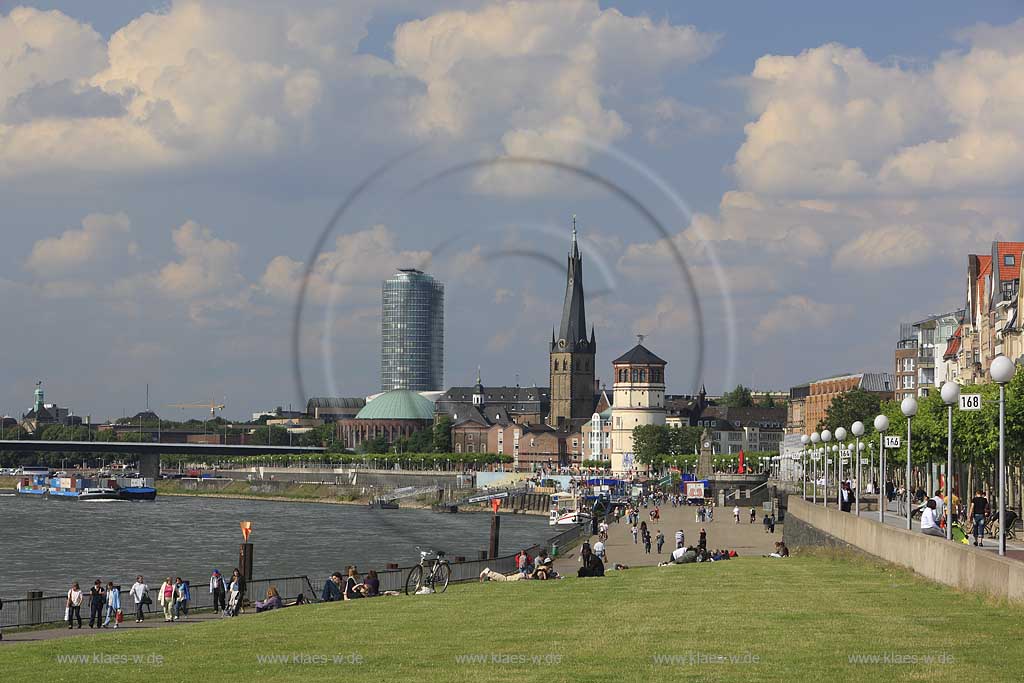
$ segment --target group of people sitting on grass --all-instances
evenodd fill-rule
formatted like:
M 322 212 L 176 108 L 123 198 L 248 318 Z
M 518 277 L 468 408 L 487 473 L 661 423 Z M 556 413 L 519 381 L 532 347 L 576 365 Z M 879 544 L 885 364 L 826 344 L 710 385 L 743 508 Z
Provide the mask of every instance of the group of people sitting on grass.
M 487 568 L 480 573 L 479 578 L 481 582 L 489 580 L 494 581 L 515 581 L 527 579 L 538 580 L 556 579 L 561 578 L 553 567 L 553 560 L 548 552 L 542 549 L 535 558 L 530 556 L 527 550 L 523 548 L 514 558 L 516 572 L 508 576 Z
M 712 562 L 726 560 L 737 557 L 738 553 L 734 550 L 724 549 L 716 549 L 709 552 L 705 546 L 689 547 L 681 546 L 672 552 L 670 559 L 661 563 L 657 566 L 666 566 L 676 564 L 684 564 L 700 562 Z
M 343 601 L 388 595 L 398 595 L 398 591 L 381 591 L 379 578 L 376 570 L 369 570 L 365 578 L 361 578 L 356 566 L 347 566 L 344 574 L 335 571 L 325 582 L 321 594 L 321 602 Z

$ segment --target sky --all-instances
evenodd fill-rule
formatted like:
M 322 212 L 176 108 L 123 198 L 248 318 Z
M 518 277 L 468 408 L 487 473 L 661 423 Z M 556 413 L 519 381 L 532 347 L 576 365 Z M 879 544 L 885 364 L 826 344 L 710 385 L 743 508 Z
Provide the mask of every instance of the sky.
M 891 371 L 899 324 L 963 306 L 967 253 L 988 253 L 992 239 L 1020 239 L 1024 166 L 1024 10 L 1019 2 L 783 3 L 373 1 L 267 0 L 48 2 L 21 5 L 0 0 L 0 307 L 3 323 L 0 412 L 17 416 L 29 409 L 37 379 L 51 400 L 95 421 L 135 413 L 147 406 L 169 418 L 202 416 L 167 404 L 217 400 L 231 419 L 276 406 L 300 407 L 310 395 L 364 396 L 379 391 L 380 285 L 398 267 L 421 267 L 447 285 L 445 386 L 473 384 L 478 365 L 485 384 L 547 385 L 547 344 L 560 316 L 573 215 L 583 254 L 588 319 L 596 326 L 598 376 L 610 385 L 611 361 L 645 336 L 644 344 L 666 360 L 669 393 L 721 392 L 740 382 L 761 389 L 784 389 L 812 378 L 849 371 Z

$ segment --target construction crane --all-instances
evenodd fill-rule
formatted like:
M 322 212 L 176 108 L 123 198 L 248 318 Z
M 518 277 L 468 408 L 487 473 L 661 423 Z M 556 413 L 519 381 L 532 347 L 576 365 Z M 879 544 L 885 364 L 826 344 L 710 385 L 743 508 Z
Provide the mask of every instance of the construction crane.
M 202 408 L 210 410 L 211 419 L 216 418 L 216 410 L 223 410 L 226 406 L 223 404 L 219 404 L 212 400 L 207 403 L 190 403 L 168 404 L 169 407 L 185 409 L 194 408 Z

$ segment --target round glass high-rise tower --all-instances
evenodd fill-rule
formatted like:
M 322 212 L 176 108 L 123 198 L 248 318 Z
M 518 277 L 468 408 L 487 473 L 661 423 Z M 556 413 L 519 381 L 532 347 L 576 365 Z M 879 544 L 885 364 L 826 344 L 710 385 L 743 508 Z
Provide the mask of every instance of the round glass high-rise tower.
M 444 285 L 421 271 L 413 269 L 401 269 L 394 276 L 384 281 L 382 289 L 381 390 L 407 389 L 415 391 L 434 391 L 443 389 L 444 345 Z

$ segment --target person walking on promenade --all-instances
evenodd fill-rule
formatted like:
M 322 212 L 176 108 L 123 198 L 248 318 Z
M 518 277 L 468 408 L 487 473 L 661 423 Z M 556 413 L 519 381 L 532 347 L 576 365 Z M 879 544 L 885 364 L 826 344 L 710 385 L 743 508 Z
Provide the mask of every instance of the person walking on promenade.
M 644 532 L 643 539 L 645 551 L 645 554 L 650 554 L 652 545 L 652 538 L 649 530 L 645 529 Z
M 100 628 L 102 624 L 103 615 L 106 598 L 106 592 L 100 579 L 96 579 L 89 593 L 89 605 L 90 609 L 89 628 Z
M 775 533 L 776 518 L 773 512 L 769 517 L 769 529 L 771 534 Z
M 118 628 L 118 617 L 121 612 L 120 589 L 112 581 L 108 581 L 106 589 L 106 615 L 101 628 L 106 628 L 112 619 L 114 621 L 113 628 Z
M 684 533 L 682 529 L 678 529 L 675 534 L 675 546 L 677 549 L 683 547 L 684 543 Z
M 756 518 L 756 509 L 753 507 L 750 508 L 749 523 L 752 524 L 755 522 Z
M 762 521 L 765 534 L 769 533 L 769 529 L 770 523 L 769 515 L 766 513 L 764 516 Z
M 228 606 L 224 616 L 235 617 L 238 613 L 241 599 L 240 582 L 240 576 L 238 570 L 234 570 L 229 584 L 228 593 Z M 339 597 L 340 595 L 340 587 L 339 589 Z
M 709 506 L 706 511 L 706 521 L 709 523 L 713 522 L 714 512 L 713 507 Z
M 77 619 L 78 629 L 82 628 L 81 608 L 83 600 L 83 594 L 77 582 L 73 582 L 67 594 L 67 601 L 66 605 L 67 611 L 67 615 L 68 629 L 72 629 L 74 620 Z
M 246 594 L 246 582 L 245 578 L 241 573 L 237 566 L 233 571 L 232 578 L 232 582 L 236 587 L 237 595 L 237 599 L 233 608 L 229 604 L 229 611 L 232 612 L 231 616 L 236 616 L 242 612 L 244 599 Z
M 661 554 L 665 539 L 664 534 L 660 528 L 657 533 L 656 540 L 657 553 L 660 555 Z
M 184 581 L 178 576 L 175 581 L 174 606 L 174 621 L 178 620 L 179 616 L 183 616 L 187 620 L 188 616 L 190 597 L 190 588 L 187 582 Z
M 634 543 L 637 544 L 638 540 L 638 535 L 639 531 L 638 527 L 634 524 L 630 530 Z
M 165 622 L 171 622 L 173 619 L 172 611 L 174 603 L 175 586 L 172 578 L 168 576 L 159 588 L 158 596 L 158 600 L 163 610 L 164 618 Z
M 698 546 L 702 549 L 706 549 L 706 540 L 707 534 L 705 528 L 701 528 L 699 535 L 699 539 Z
M 214 568 L 209 584 L 209 590 L 213 597 L 213 609 L 215 613 L 222 613 L 226 608 L 226 587 L 225 582 L 218 569 Z
M 733 509 L 733 514 L 735 521 L 736 524 L 739 524 L 740 518 L 740 511 L 738 505 L 736 505 Z
M 973 545 L 983 547 L 985 524 L 988 512 L 989 502 L 987 498 L 981 490 L 977 490 L 974 497 L 971 502 L 968 517 L 973 523 L 973 528 L 972 532 L 975 538 Z
M 136 623 L 142 623 L 144 620 L 144 614 L 143 610 L 144 606 L 152 603 L 149 593 L 149 587 L 144 581 L 143 575 L 138 575 L 135 582 L 130 589 L 130 593 L 134 600 L 136 612 Z

